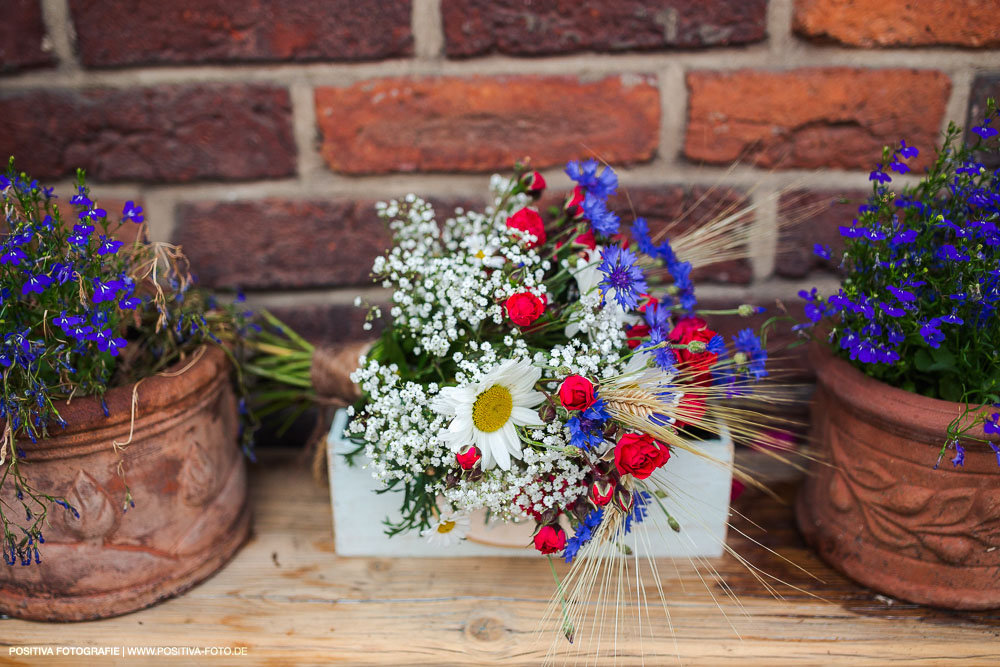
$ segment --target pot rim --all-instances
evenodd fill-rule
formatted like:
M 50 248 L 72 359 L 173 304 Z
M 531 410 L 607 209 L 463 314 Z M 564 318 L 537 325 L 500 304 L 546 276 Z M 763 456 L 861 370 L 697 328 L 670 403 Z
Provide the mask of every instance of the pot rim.
M 962 413 L 967 404 L 928 397 L 901 389 L 870 377 L 845 360 L 837 356 L 822 341 L 810 344 L 809 359 L 817 373 L 820 384 L 840 401 L 866 416 L 874 423 L 899 425 L 904 423 L 915 434 L 919 432 L 931 432 L 946 435 L 949 424 Z M 969 431 L 967 435 L 982 440 L 1000 442 L 1000 435 L 987 436 L 981 425 Z
M 33 450 L 57 445 L 54 441 L 83 432 L 112 429 L 122 426 L 127 430 L 132 420 L 133 391 L 137 396 L 135 415 L 136 424 L 144 418 L 182 403 L 186 397 L 201 395 L 227 368 L 229 360 L 219 346 L 205 344 L 195 349 L 188 356 L 164 370 L 133 383 L 112 388 L 104 396 L 109 415 L 105 415 L 97 396 L 83 396 L 68 402 L 64 400 L 52 402 L 67 425 L 64 429 L 53 423 L 49 424 L 48 435 L 29 445 Z M 17 440 L 24 445 L 23 437 Z

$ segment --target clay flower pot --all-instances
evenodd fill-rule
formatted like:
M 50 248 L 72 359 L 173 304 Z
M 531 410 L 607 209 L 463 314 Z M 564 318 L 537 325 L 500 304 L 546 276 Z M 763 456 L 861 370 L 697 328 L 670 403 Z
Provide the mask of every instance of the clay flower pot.
M 229 362 L 221 349 L 210 345 L 162 375 L 147 378 L 137 386 L 138 401 L 132 438 L 123 455 L 125 476 L 136 504 L 123 513 L 125 493 L 112 441 L 126 442 L 130 431 L 133 387 L 114 388 L 105 395 L 111 416 L 106 418 L 98 402 L 90 396 L 59 407 L 69 425 L 64 431 L 54 426 L 49 439 L 19 444 L 26 454 L 22 470 L 34 488 L 65 497 L 79 512 L 79 518 L 53 503 L 39 565 L 0 565 L 0 612 L 20 618 L 63 621 L 96 619 L 135 611 L 177 594 L 211 575 L 231 558 L 248 537 L 249 527 L 245 464 L 237 443 L 238 419 L 234 395 L 229 382 Z M 5 484 L 3 501 L 16 508 L 13 484 Z
M 807 542 L 832 566 L 863 584 L 895 598 L 928 605 L 958 609 L 986 609 L 1000 607 L 1000 469 L 995 454 L 983 443 L 966 442 L 965 466 L 954 469 L 947 454 L 936 471 L 934 467 L 950 421 L 961 413 L 961 404 L 932 399 L 885 385 L 867 376 L 819 346 L 810 354 L 819 379 L 813 410 L 813 434 L 833 465 L 816 465 L 797 497 L 797 522 Z M 980 427 L 974 436 L 986 438 Z

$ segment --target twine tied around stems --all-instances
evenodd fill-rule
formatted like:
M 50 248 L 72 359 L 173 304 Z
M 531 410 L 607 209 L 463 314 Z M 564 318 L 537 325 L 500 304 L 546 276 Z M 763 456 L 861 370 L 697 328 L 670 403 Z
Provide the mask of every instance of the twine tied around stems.
M 319 346 L 314 349 L 310 371 L 310 381 L 316 396 L 316 404 L 318 412 L 316 424 L 308 440 L 307 451 L 311 450 L 312 472 L 315 479 L 321 481 L 325 480 L 327 467 L 326 452 L 326 437 L 331 427 L 336 411 L 353 403 L 361 397 L 361 389 L 351 381 L 350 376 L 358 367 L 359 358 L 369 351 L 372 341 L 361 341 L 334 346 Z

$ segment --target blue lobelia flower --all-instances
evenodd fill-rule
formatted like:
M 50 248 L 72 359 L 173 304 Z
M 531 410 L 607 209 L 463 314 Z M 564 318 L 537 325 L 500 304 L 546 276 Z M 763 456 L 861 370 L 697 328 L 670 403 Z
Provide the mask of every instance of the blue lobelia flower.
M 47 287 L 51 285 L 53 281 L 49 276 L 43 274 L 35 275 L 29 272 L 24 272 L 28 279 L 22 287 L 22 294 L 26 295 L 30 293 L 42 293 Z
M 891 177 L 882 170 L 883 166 L 879 164 L 875 171 L 870 172 L 869 181 L 875 181 L 881 183 L 888 183 L 892 181 Z
M 597 269 L 605 276 L 599 284 L 602 295 L 606 298 L 608 290 L 613 290 L 615 299 L 624 310 L 628 311 L 635 310 L 638 306 L 638 297 L 649 289 L 642 270 L 637 264 L 637 256 L 630 251 L 619 246 L 610 246 L 602 252 L 602 262 Z
M 952 459 L 953 467 L 964 466 L 965 451 L 961 444 L 956 440 L 954 443 L 956 451 L 956 456 Z
M 22 249 L 15 247 L 11 248 L 0 257 L 0 264 L 9 264 L 17 265 L 28 258 Z
M 962 253 L 957 250 L 953 244 L 943 244 L 938 250 L 936 255 L 938 259 L 963 262 L 969 261 L 970 257 L 968 254 Z
M 128 220 L 137 224 L 142 223 L 144 220 L 143 210 L 141 206 L 136 205 L 133 201 L 127 201 L 123 210 L 123 221 Z
M 939 348 L 941 343 L 945 338 L 944 334 L 939 330 L 940 318 L 933 318 L 922 325 L 920 329 L 920 335 L 924 338 L 925 342 L 933 348 Z
M 831 259 L 832 253 L 830 246 L 825 244 L 815 243 L 813 249 L 814 254 L 823 259 L 828 261 Z
M 102 235 L 100 237 L 101 244 L 98 248 L 98 255 L 105 256 L 103 255 L 114 254 L 120 249 L 123 244 L 121 241 Z
M 103 282 L 96 278 L 93 279 L 94 289 L 94 293 L 92 297 L 94 304 L 116 300 L 118 292 L 123 286 L 120 280 L 113 279 L 106 282 Z
M 905 140 L 901 140 L 900 144 L 900 148 L 897 150 L 898 154 L 905 158 L 910 158 L 915 157 L 919 155 L 919 151 L 916 147 L 908 146 Z

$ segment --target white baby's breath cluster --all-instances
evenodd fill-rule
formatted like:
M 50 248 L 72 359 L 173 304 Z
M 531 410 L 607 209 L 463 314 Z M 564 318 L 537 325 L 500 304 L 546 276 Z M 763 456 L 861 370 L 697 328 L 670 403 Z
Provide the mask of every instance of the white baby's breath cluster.
M 377 211 L 394 232 L 394 248 L 374 262 L 373 271 L 384 287 L 393 289 L 391 315 L 393 329 L 401 340 L 409 340 L 414 354 L 450 362 L 458 386 L 479 382 L 488 371 L 506 360 L 532 362 L 555 382 L 572 373 L 601 378 L 622 372 L 620 350 L 625 349 L 624 314 L 619 307 L 605 307 L 597 289 L 599 252 L 556 267 L 573 277 L 579 298 L 565 332 L 569 341 L 542 350 L 530 348 L 518 328 L 505 319 L 503 302 L 514 293 L 530 292 L 544 301 L 548 298 L 544 278 L 554 267 L 535 250 L 527 247 L 535 238 L 505 225 L 510 212 L 530 204 L 527 195 L 509 195 L 512 182 L 497 175 L 490 181 L 495 200 L 481 212 L 457 209 L 454 216 L 439 224 L 431 204 L 413 195 L 377 205 Z M 569 447 L 569 430 L 560 418 L 525 429 L 520 437 L 525 441 L 522 458 L 513 460 L 510 469 L 491 468 L 474 477 L 446 478 L 445 472 L 455 467 L 455 453 L 438 436 L 449 420 L 430 408 L 443 387 L 435 382 L 402 381 L 396 364 L 367 359 L 352 377 L 368 397 L 365 407 L 350 423 L 347 434 L 364 441 L 371 472 L 384 485 L 411 481 L 421 474 L 433 479 L 424 490 L 443 499 L 457 512 L 486 509 L 495 517 L 509 520 L 541 515 L 553 507 L 566 507 L 588 491 L 582 484 L 588 472 Z M 482 341 L 481 329 L 499 324 L 509 328 L 503 336 Z

